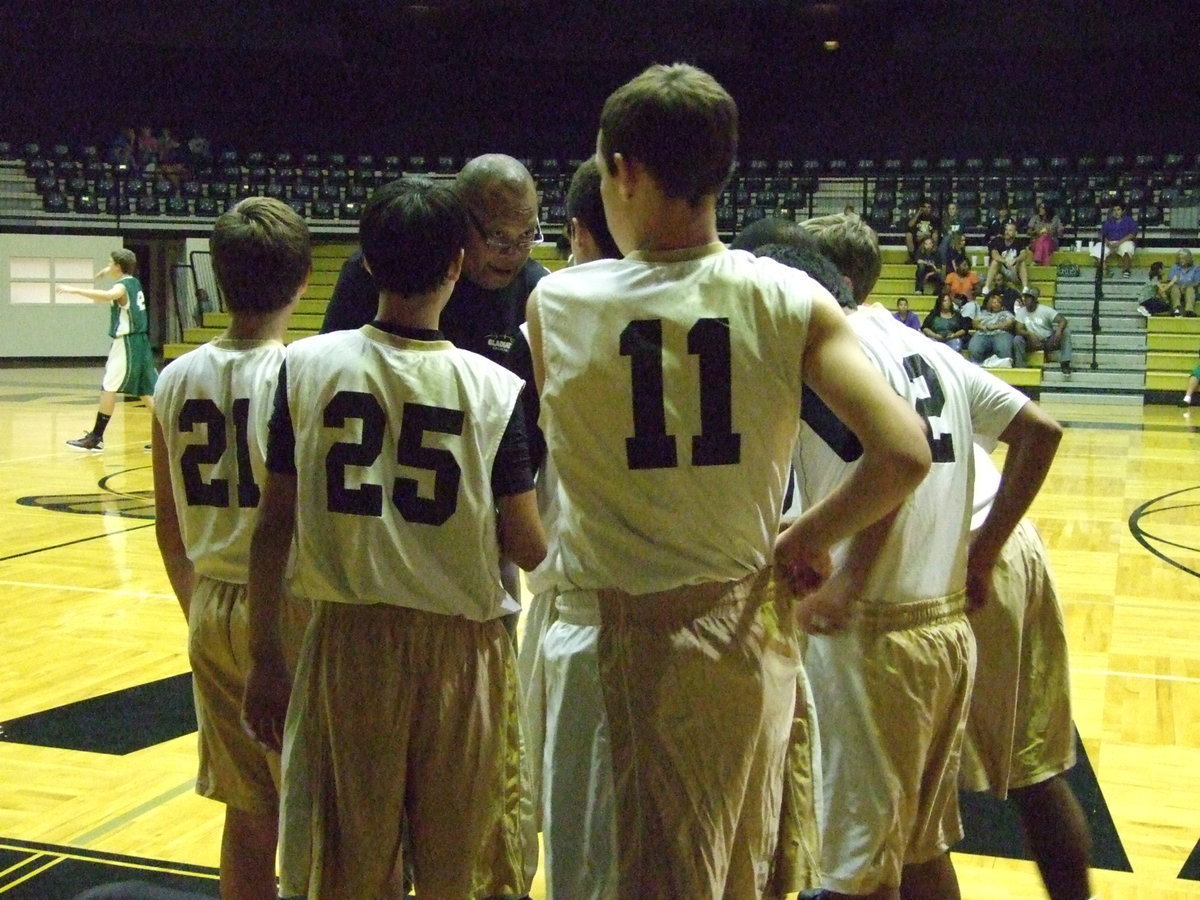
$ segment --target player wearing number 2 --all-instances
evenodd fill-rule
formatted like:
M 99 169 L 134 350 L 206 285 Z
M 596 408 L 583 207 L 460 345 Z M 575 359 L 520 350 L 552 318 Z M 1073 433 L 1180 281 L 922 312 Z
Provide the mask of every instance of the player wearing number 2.
M 153 356 L 148 337 L 148 317 L 145 297 L 140 280 L 135 277 L 137 258 L 131 250 L 122 249 L 111 252 L 111 263 L 95 275 L 96 279 L 107 277 L 117 279 L 109 289 L 91 289 L 60 285 L 56 289 L 59 294 L 74 294 L 98 303 L 110 303 L 110 320 L 109 335 L 113 340 L 106 362 L 95 425 L 80 438 L 67 441 L 68 446 L 85 451 L 102 451 L 104 432 L 114 412 L 118 393 L 139 397 L 153 411 L 152 396 L 156 382 Z
M 822 845 L 823 887 L 837 897 L 898 898 L 902 878 L 907 896 L 939 899 L 959 896 L 947 849 L 962 837 L 957 800 L 959 762 L 976 660 L 974 636 L 965 615 L 968 599 L 983 602 L 998 551 L 1040 487 L 1061 435 L 1060 428 L 1022 394 L 945 348 L 900 325 L 888 311 L 872 304 L 849 313 L 849 324 L 875 367 L 925 421 L 933 463 L 930 473 L 897 512 L 835 549 L 833 577 L 802 603 L 801 618 L 813 634 L 804 656 L 820 725 L 824 807 Z M 807 404 L 795 461 L 802 510 L 818 504 L 857 466 L 860 454 L 851 435 L 815 401 Z M 877 236 L 859 217 L 836 215 L 810 220 L 802 225 L 851 281 L 854 302 L 868 297 L 880 270 Z M 973 481 L 972 438 L 975 433 L 1010 443 L 1009 463 L 992 509 L 967 557 Z
M 408 178 L 384 185 L 369 199 L 359 222 L 364 258 L 381 292 L 376 320 L 358 330 L 321 335 L 291 344 L 277 391 L 260 521 L 251 547 L 251 662 L 244 707 L 247 725 L 261 741 L 284 748 L 281 842 L 282 895 L 353 900 L 401 895 L 401 823 L 407 821 L 417 895 L 463 898 L 519 897 L 527 892 L 524 863 L 529 833 L 523 815 L 515 651 L 501 618 L 519 608 L 500 583 L 501 557 L 532 570 L 545 556 L 520 408 L 521 380 L 497 364 L 448 343 L 436 328 L 460 271 L 470 222 L 458 196 L 426 179 Z M 290 699 L 273 627 L 294 536 L 296 564 L 290 587 L 315 604 Z
M 172 362 L 158 379 L 152 436 L 157 538 L 167 573 L 189 625 L 189 656 L 193 670 L 200 761 L 196 792 L 227 804 L 219 873 L 223 897 L 274 899 L 279 760 L 244 733 L 239 716 L 245 680 L 248 641 L 246 599 L 251 537 L 265 473 L 268 420 L 284 348 L 281 339 L 291 310 L 307 283 L 311 261 L 309 233 L 303 219 L 284 203 L 266 198 L 248 198 L 217 219 L 211 241 L 214 268 L 232 318 L 224 335 Z M 293 664 L 307 617 L 301 603 L 281 603 L 281 631 L 286 658 Z
M 917 416 L 891 393 L 865 360 L 833 299 L 805 275 L 719 243 L 715 202 L 732 169 L 737 143 L 737 107 L 712 77 L 689 65 L 653 66 L 611 95 L 602 110 L 596 155 L 607 222 L 624 257 L 561 270 L 542 280 L 529 298 L 528 319 L 535 371 L 542 387 L 542 423 L 561 485 L 555 582 L 561 614 L 599 617 L 599 676 L 610 728 L 618 855 L 614 897 L 759 897 L 773 848 L 799 656 L 795 633 L 767 590 L 773 553 L 780 564 L 822 571 L 827 547 L 894 508 L 925 474 L 930 459 Z M 864 445 L 865 464 L 804 528 L 775 535 L 798 424 L 802 380 L 850 422 Z

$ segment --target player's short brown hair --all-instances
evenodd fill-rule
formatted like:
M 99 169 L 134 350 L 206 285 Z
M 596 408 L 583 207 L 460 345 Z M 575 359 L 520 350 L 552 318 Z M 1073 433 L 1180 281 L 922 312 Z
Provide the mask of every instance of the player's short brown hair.
M 137 258 L 135 253 L 129 249 L 122 248 L 111 252 L 110 257 L 114 263 L 118 266 L 125 275 L 132 275 L 136 273 L 137 269 Z
M 227 307 L 232 312 L 271 312 L 281 309 L 293 300 L 310 273 L 312 256 L 309 230 L 304 219 L 286 203 L 269 197 L 248 197 L 217 218 L 210 241 L 214 270 Z
M 861 217 L 853 214 L 832 214 L 809 219 L 801 223 L 801 227 L 816 241 L 818 249 L 834 263 L 843 274 L 850 278 L 855 302 L 864 303 L 879 279 L 883 267 L 877 234 Z
M 729 179 L 736 157 L 738 138 L 738 110 L 733 98 L 711 75 L 689 64 L 653 65 L 611 94 L 603 106 L 600 122 L 600 148 L 607 170 L 614 170 L 614 153 L 644 165 L 667 196 L 697 204 L 703 196 L 719 194 Z

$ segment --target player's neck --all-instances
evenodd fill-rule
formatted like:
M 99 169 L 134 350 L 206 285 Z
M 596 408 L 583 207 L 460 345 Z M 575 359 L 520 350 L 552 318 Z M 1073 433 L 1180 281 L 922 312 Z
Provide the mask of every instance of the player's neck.
M 381 291 L 376 317 L 381 322 L 406 328 L 424 330 L 437 330 L 439 326 L 440 314 L 449 296 L 449 290 L 432 294 L 406 297 Z
M 227 339 L 248 341 L 253 340 L 282 340 L 294 305 L 290 305 L 270 313 L 234 313 L 224 335 Z
M 715 198 L 706 197 L 694 205 L 684 200 L 672 198 L 662 198 L 642 221 L 642 228 L 635 234 L 636 250 L 653 252 L 681 250 L 704 246 L 719 240 L 715 214 Z

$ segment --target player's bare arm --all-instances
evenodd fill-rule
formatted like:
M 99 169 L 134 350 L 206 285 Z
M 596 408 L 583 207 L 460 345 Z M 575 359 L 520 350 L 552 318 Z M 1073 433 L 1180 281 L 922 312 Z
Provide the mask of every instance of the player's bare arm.
M 968 556 L 968 600 L 973 608 L 986 601 L 992 570 L 1004 544 L 1036 496 L 1048 472 L 1062 437 L 1062 427 L 1034 403 L 1028 401 L 999 436 L 1008 447 L 1001 481 L 988 516 L 973 539 Z
M 55 293 L 77 295 L 98 303 L 109 303 L 116 302 L 123 307 L 129 304 L 128 292 L 123 284 L 119 284 L 107 289 L 100 289 L 80 288 L 67 285 L 58 285 Z
M 542 348 L 540 314 L 537 302 L 538 290 L 536 286 L 531 292 L 526 304 L 526 315 L 527 337 L 536 387 L 539 395 L 543 392 L 545 375 L 545 369 L 542 357 Z
M 542 562 L 547 552 L 546 536 L 537 510 L 536 491 L 532 490 L 497 498 L 498 512 L 498 536 L 503 557 L 529 572 Z
M 156 516 L 155 527 L 157 543 L 170 583 L 186 619 L 189 614 L 190 604 L 195 582 L 194 567 L 187 554 L 175 505 L 168 451 L 161 425 L 157 419 L 152 419 L 152 465 Z
M 894 391 L 867 360 L 841 311 L 827 294 L 814 299 L 804 355 L 802 376 L 836 416 L 858 437 L 864 451 L 859 465 L 833 492 L 810 508 L 776 539 L 776 560 L 785 567 L 804 562 L 807 554 L 821 551 L 868 526 L 898 506 L 918 485 L 931 466 L 931 456 L 921 419 Z
M 277 752 L 281 750 L 284 720 L 290 695 L 291 680 L 283 658 L 277 624 L 285 592 L 285 568 L 294 533 L 297 484 L 297 476 L 269 472 L 261 496 L 256 527 L 252 539 L 247 597 L 250 664 L 243 701 L 242 716 L 245 727 L 256 740 Z

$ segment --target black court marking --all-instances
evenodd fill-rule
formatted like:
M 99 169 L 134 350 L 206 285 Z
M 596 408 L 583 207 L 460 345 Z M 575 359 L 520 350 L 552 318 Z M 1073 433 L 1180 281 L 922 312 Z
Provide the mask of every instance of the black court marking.
M 92 887 L 135 881 L 162 891 L 162 898 L 219 898 L 218 871 L 213 868 L 5 838 L 0 838 L 0 894 L 8 900 L 67 900 Z
M 1200 842 L 1198 842 L 1178 875 L 1178 879 L 1200 881 Z
M 953 848 L 954 852 L 1032 861 L 1014 803 L 1001 801 L 990 795 L 976 793 L 960 792 L 960 807 L 965 833 L 964 839 Z M 1093 868 L 1125 872 L 1133 871 L 1092 766 L 1077 732 L 1076 733 L 1077 765 L 1064 776 L 1082 806 L 1091 834 Z
M 0 740 L 15 743 L 112 755 L 123 755 L 168 741 L 196 731 L 197 727 L 192 694 L 192 674 L 188 672 L 35 713 L 0 724 Z
M 1128 521 L 1128 526 L 1132 535 L 1145 549 L 1165 562 L 1193 576 L 1200 577 L 1200 573 L 1170 557 L 1168 547 L 1195 553 L 1200 553 L 1200 547 L 1188 546 L 1153 533 L 1143 527 L 1143 521 L 1157 514 L 1162 514 L 1179 510 L 1196 510 L 1200 520 L 1200 486 L 1192 486 L 1154 498 L 1137 507 L 1131 514 Z M 1174 499 L 1188 494 L 1193 495 L 1182 500 Z

